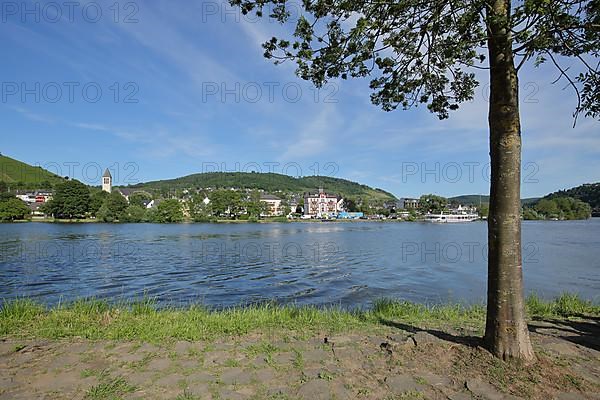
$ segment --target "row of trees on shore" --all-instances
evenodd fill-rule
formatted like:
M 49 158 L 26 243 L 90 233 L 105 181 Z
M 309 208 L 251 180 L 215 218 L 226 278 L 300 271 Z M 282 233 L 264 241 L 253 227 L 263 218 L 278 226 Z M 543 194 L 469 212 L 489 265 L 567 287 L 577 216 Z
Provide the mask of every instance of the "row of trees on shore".
M 246 197 L 241 192 L 229 190 L 215 190 L 209 194 L 210 203 L 205 203 L 205 196 L 196 195 L 184 202 L 179 199 L 161 199 L 151 208 L 146 207 L 153 197 L 142 191 L 133 193 L 127 199 L 117 190 L 110 193 L 89 187 L 76 180 L 69 180 L 57 185 L 52 199 L 41 207 L 40 211 L 57 219 L 65 219 L 70 220 L 92 218 L 102 222 L 120 222 L 129 223 L 142 222 L 173 223 L 185 221 L 186 217 L 197 222 L 211 221 L 219 218 L 238 219 L 258 219 L 268 211 L 268 205 L 260 200 L 260 194 L 255 191 Z M 26 204 L 11 194 L 4 192 L 0 201 L 0 220 L 5 221 L 23 220 L 31 213 Z M 289 213 L 289 208 L 285 204 L 283 208 L 284 213 Z
M 547 219 L 570 220 L 586 219 L 591 217 L 592 210 L 590 205 L 580 200 L 569 197 L 555 197 L 553 198 L 544 198 L 540 200 L 531 207 L 525 207 L 523 210 L 523 218 L 527 220 L 542 220 Z
M 268 212 L 268 205 L 260 200 L 260 194 L 256 190 L 249 193 L 223 189 L 212 191 L 208 195 L 198 194 L 192 196 L 184 202 L 180 199 L 166 199 L 159 201 L 155 207 L 147 208 L 147 204 L 152 200 L 152 195 L 142 191 L 133 193 L 126 199 L 118 190 L 110 193 L 91 188 L 76 180 L 70 180 L 58 184 L 52 200 L 42 206 L 41 211 L 58 219 L 78 219 L 93 218 L 103 222 L 122 222 L 126 223 L 147 222 L 170 223 L 183 221 L 187 219 L 197 222 L 207 222 L 219 219 L 238 219 L 257 220 Z M 565 196 L 557 196 L 542 199 L 523 208 L 523 219 L 531 220 L 557 219 L 562 220 L 585 219 L 591 217 L 591 207 L 583 201 Z M 24 220 L 31 212 L 26 204 L 5 190 L 0 190 L 0 221 Z M 447 198 L 431 194 L 420 196 L 418 209 L 413 210 L 415 219 L 417 214 L 436 213 L 447 211 L 454 206 Z M 347 199 L 344 204 L 347 211 L 361 211 L 360 199 Z M 488 208 L 487 203 L 478 207 L 479 215 L 487 218 Z M 284 200 L 282 206 L 283 216 L 293 211 Z M 375 211 L 382 215 L 390 215 L 390 209 L 381 207 Z M 210 201 L 206 202 L 206 196 Z
M 155 208 L 147 209 L 146 205 L 150 198 L 146 193 L 136 193 L 131 195 L 129 201 L 117 190 L 110 193 L 92 189 L 77 180 L 70 180 L 58 185 L 52 199 L 43 206 L 42 211 L 46 214 L 51 215 L 58 219 L 82 219 L 90 217 L 103 222 L 157 222 L 161 223 L 180 222 L 184 220 L 183 211 L 179 201 L 175 199 L 167 199 L 163 201 Z

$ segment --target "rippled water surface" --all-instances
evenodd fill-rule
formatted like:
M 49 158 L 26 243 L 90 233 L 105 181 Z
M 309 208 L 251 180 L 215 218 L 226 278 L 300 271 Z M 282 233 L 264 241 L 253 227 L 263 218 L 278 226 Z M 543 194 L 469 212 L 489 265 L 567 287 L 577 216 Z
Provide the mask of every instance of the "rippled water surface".
M 301 304 L 340 304 L 344 306 L 366 306 L 379 297 L 391 297 L 420 302 L 440 302 L 444 301 L 481 302 L 485 299 L 486 281 L 486 224 L 482 222 L 438 225 L 419 223 L 324 223 L 252 224 L 188 224 L 168 225 L 146 224 L 0 224 L 0 299 L 24 296 L 34 297 L 49 304 L 80 297 L 91 297 L 129 299 L 147 295 L 165 303 L 202 302 L 209 305 L 226 306 L 270 299 Z M 564 291 L 576 292 L 589 299 L 600 301 L 600 218 L 586 221 L 523 222 L 523 253 L 526 292 L 534 291 L 545 297 L 552 297 Z

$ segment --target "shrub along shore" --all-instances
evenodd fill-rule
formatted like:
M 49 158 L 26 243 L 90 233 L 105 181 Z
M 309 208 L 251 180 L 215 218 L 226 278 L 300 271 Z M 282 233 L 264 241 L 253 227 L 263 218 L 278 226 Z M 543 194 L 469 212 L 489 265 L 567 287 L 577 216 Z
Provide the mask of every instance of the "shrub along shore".
M 83 299 L 48 307 L 28 298 L 3 301 L 0 310 L 0 337 L 42 338 L 54 339 L 75 337 L 96 340 L 139 340 L 157 343 L 170 340 L 211 340 L 225 336 L 236 336 L 263 332 L 290 331 L 301 337 L 321 332 L 338 333 L 356 331 L 375 332 L 392 324 L 402 323 L 423 328 L 447 329 L 483 334 L 485 322 L 485 307 L 481 305 L 466 306 L 457 304 L 427 305 L 395 300 L 383 299 L 375 302 L 372 308 L 364 310 L 347 310 L 337 307 L 320 307 L 285 305 L 268 303 L 220 309 L 210 309 L 201 305 L 159 307 L 158 303 L 151 299 L 111 303 L 105 300 Z M 571 294 L 564 294 L 554 300 L 545 301 L 534 295 L 529 296 L 527 300 L 528 315 L 532 319 L 548 318 L 595 317 L 600 316 L 600 306 Z

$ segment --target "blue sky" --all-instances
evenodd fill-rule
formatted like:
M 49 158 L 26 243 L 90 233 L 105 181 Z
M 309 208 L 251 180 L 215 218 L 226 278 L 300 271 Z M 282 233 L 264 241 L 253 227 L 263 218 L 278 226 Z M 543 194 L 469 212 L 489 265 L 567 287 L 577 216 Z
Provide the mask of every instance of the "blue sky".
M 489 192 L 486 75 L 481 73 L 482 82 L 474 100 L 442 122 L 424 108 L 386 113 L 369 103 L 368 80 L 336 81 L 316 93 L 310 84 L 295 77 L 293 65 L 276 66 L 262 57 L 261 42 L 283 29 L 273 22 L 250 20 L 222 2 L 175 2 L 164 1 L 116 3 L 112 1 L 82 2 L 70 9 L 59 1 L 60 10 L 45 6 L 46 2 L 39 3 L 3 2 L 0 29 L 2 53 L 0 115 L 1 153 L 92 184 L 99 183 L 98 170 L 111 167 L 117 184 L 171 178 L 198 172 L 220 170 L 274 172 L 305 175 L 320 174 L 350 179 L 387 190 L 399 197 L 433 193 L 452 195 Z M 540 68 L 526 67 L 520 76 L 523 146 L 523 197 L 542 195 L 555 190 L 600 180 L 600 122 L 580 118 L 576 128 L 572 129 L 575 95 L 561 83 L 552 85 L 558 74 L 549 66 Z

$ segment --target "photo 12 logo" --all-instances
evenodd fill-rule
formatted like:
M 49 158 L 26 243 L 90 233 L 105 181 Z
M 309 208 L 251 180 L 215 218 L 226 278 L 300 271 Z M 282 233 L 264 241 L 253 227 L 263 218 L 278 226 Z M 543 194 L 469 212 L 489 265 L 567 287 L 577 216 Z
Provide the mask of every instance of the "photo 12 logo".
M 12 103 L 57 103 L 62 102 L 73 103 L 81 101 L 92 104 L 100 102 L 103 98 L 115 103 L 134 104 L 139 103 L 139 99 L 136 97 L 139 91 L 139 85 L 135 82 L 129 82 L 123 83 L 115 82 L 109 85 L 105 86 L 97 82 L 78 82 L 74 81 L 64 82 L 25 82 L 5 81 L 0 84 L 1 90 L 1 100 L 3 104 Z
M 221 23 L 258 23 L 262 17 L 256 14 L 256 8 L 254 12 L 244 12 L 241 7 L 235 5 L 231 5 L 229 1 L 222 1 L 206 0 L 201 3 L 200 12 L 201 16 L 200 19 L 202 23 L 208 23 L 214 21 Z M 304 9 L 301 2 L 297 1 L 285 1 L 277 4 L 263 3 L 259 5 L 261 9 L 260 14 L 264 16 L 274 16 L 285 15 L 287 22 L 297 22 L 303 14 Z M 262 18 L 266 23 L 278 23 L 277 18 Z
M 205 263 L 214 263 L 255 264 L 261 262 L 285 262 L 292 263 L 296 261 L 315 263 L 319 263 L 340 252 L 338 245 L 334 241 L 306 243 L 270 241 L 250 242 L 223 240 L 211 240 L 209 241 L 201 241 L 194 245 L 192 252 L 193 257 Z
M 449 162 L 445 163 L 437 162 L 432 163 L 402 162 L 401 167 L 401 175 L 402 183 L 407 183 L 411 180 L 423 183 L 454 183 L 463 182 L 474 183 L 481 178 L 484 182 L 489 183 L 491 176 L 491 164 L 478 162 Z M 539 183 L 539 179 L 536 176 L 539 171 L 539 165 L 534 162 L 525 162 L 522 166 L 522 183 Z
M 337 95 L 339 88 L 337 84 L 332 82 L 327 83 L 320 88 L 316 88 L 312 86 L 304 87 L 296 82 L 269 82 L 202 82 L 202 103 L 214 102 L 229 103 L 251 103 L 266 102 L 271 104 L 279 101 L 283 101 L 287 103 L 298 103 L 304 96 L 307 100 L 317 103 L 338 103 Z
M 535 82 L 528 81 L 520 84 L 520 92 L 519 96 L 522 103 L 531 104 L 537 104 L 541 102 L 538 96 L 540 89 L 539 85 Z M 480 94 L 485 102 L 489 103 L 490 99 L 491 87 L 491 83 L 487 83 L 480 87 L 482 88 Z M 479 100 L 476 95 L 471 101 L 472 102 Z
M 139 7 L 137 2 L 126 2 L 122 3 L 116 2 L 110 3 L 106 5 L 96 2 L 86 2 L 82 3 L 73 1 L 57 2 L 36 1 L 32 2 L 22 1 L 3 1 L 0 9 L 1 15 L 0 21 L 3 23 L 13 22 L 28 23 L 69 23 L 82 22 L 94 24 L 104 20 L 116 23 L 126 23 L 130 24 L 139 22 L 138 15 Z
M 306 164 L 302 164 L 297 162 L 286 162 L 284 163 L 275 161 L 269 162 L 247 162 L 243 163 L 239 162 L 230 163 L 219 161 L 202 162 L 201 169 L 201 173 L 212 173 L 221 172 L 232 173 L 236 172 L 247 173 L 256 173 L 277 174 L 286 175 L 294 177 L 313 176 L 317 176 L 336 177 L 339 172 L 339 165 L 335 162 L 330 161 L 324 162 L 314 162 Z
M 128 259 L 137 257 L 140 252 L 139 245 L 131 241 L 118 241 L 108 244 L 103 243 L 75 241 L 71 242 L 59 242 L 41 241 L 43 242 L 19 243 L 3 243 L 0 247 L 0 261 L 5 262 L 25 262 L 27 263 L 52 260 L 75 262 L 79 261 L 104 259 L 105 260 L 111 259 L 115 261 Z
M 446 242 L 402 242 L 400 246 L 402 263 L 412 263 L 417 262 L 425 264 L 429 263 L 442 264 L 464 263 L 477 264 L 487 263 L 488 259 L 488 245 L 484 242 L 457 242 L 450 241 Z M 522 244 L 522 263 L 539 263 L 539 247 L 537 243 L 533 242 L 527 242 Z
M 139 183 L 138 175 L 139 171 L 139 167 L 137 163 L 133 162 L 126 162 L 122 163 L 116 162 L 107 167 L 97 162 L 84 162 L 73 161 L 55 162 L 52 161 L 43 163 L 34 164 L 40 168 L 33 171 L 31 168 L 21 168 L 10 165 L 3 166 L 0 172 L 10 176 L 17 176 L 21 181 L 40 180 L 45 178 L 48 171 L 58 176 L 63 177 L 75 178 L 86 184 L 93 186 L 100 184 L 102 176 L 107 169 L 111 174 L 113 185 L 127 185 Z

